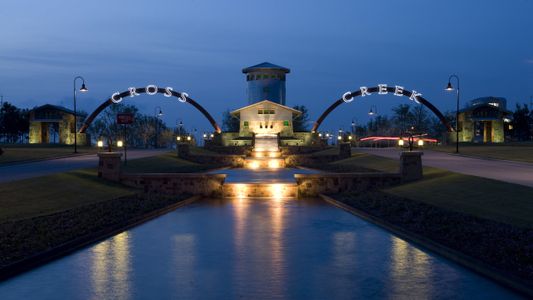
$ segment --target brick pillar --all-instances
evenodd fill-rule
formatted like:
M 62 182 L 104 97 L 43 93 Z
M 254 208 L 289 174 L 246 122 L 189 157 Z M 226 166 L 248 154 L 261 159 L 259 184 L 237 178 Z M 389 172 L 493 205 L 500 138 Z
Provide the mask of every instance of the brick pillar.
M 413 181 L 418 180 L 423 178 L 422 160 L 421 157 L 424 153 L 420 151 L 413 151 L 411 152 L 402 152 L 400 158 L 400 172 L 403 181 Z
M 120 181 L 121 163 L 121 159 L 122 153 L 114 152 L 101 152 L 97 154 L 99 158 L 98 171 L 98 177 L 113 181 Z
M 342 159 L 351 157 L 351 144 L 349 143 L 340 143 L 339 146 L 339 158 Z
M 190 144 L 186 143 L 179 143 L 177 146 L 177 153 L 179 158 L 187 159 L 190 155 Z

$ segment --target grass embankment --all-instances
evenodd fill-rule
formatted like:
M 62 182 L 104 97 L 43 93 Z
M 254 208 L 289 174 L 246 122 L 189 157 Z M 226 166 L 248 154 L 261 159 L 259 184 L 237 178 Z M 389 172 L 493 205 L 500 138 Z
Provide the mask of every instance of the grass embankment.
M 0 183 L 0 223 L 10 220 L 29 218 L 50 214 L 97 202 L 105 201 L 126 196 L 130 196 L 138 192 L 137 190 L 101 179 L 96 176 L 96 169 L 83 169 L 17 181 Z M 132 172 L 195 172 L 204 171 L 214 166 L 196 164 L 177 158 L 175 153 L 168 152 L 161 155 L 128 161 L 125 171 Z
M 382 192 L 396 196 L 411 199 L 446 209 L 513 225 L 533 228 L 533 188 L 479 177 L 456 173 L 436 168 L 424 167 L 424 178 L 421 180 L 383 189 Z M 397 172 L 399 168 L 399 161 L 363 153 L 354 153 L 351 158 L 337 161 L 324 165 L 322 169 L 334 172 L 356 172 L 365 169 L 372 169 L 387 172 Z
M 0 157 L 0 165 L 5 164 L 17 163 L 62 157 L 70 156 L 74 155 L 74 150 L 73 146 L 49 144 L 51 145 L 35 144 L 0 144 L 0 148 L 5 152 Z M 86 154 L 95 153 L 99 150 L 92 147 L 78 146 L 78 154 Z
M 471 143 L 460 144 L 460 154 L 463 155 L 482 158 L 507 160 L 523 162 L 533 163 L 533 143 L 529 142 L 515 142 L 517 143 L 493 144 L 469 144 Z M 433 146 L 427 147 L 427 149 L 450 153 L 455 153 L 455 145 L 451 144 L 450 145 L 440 146 Z

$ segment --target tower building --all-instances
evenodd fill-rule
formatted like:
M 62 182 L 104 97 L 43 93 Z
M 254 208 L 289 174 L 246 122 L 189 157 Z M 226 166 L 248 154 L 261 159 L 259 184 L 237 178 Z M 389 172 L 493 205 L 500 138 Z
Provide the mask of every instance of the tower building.
M 248 84 L 247 91 L 248 105 L 253 104 L 261 101 L 266 100 L 283 105 L 286 103 L 286 87 L 285 83 L 286 79 L 286 74 L 290 72 L 290 69 L 266 62 L 245 68 L 241 71 L 246 75 L 246 79 Z

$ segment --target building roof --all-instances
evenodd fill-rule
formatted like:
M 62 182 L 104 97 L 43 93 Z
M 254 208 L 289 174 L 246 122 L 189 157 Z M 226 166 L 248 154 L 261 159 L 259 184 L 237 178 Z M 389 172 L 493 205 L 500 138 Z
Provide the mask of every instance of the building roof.
M 229 113 L 232 115 L 236 114 L 245 109 L 251 108 L 255 106 L 257 106 L 261 104 L 265 104 L 265 103 L 274 105 L 284 109 L 289 110 L 293 112 L 293 114 L 300 115 L 302 112 L 287 106 L 282 105 L 278 103 L 270 101 L 271 100 L 262 100 L 264 101 L 257 102 L 252 104 L 238 109 L 231 112 Z
M 48 109 L 57 110 L 70 114 L 74 115 L 75 114 L 74 111 L 65 107 L 56 105 L 48 104 L 46 104 L 41 106 L 35 107 L 31 110 L 29 111 L 35 111 L 44 109 Z M 82 113 L 78 111 L 78 116 L 82 116 L 87 114 L 83 113 Z
M 262 70 L 280 70 L 286 73 L 290 73 L 290 69 L 277 65 L 268 62 L 264 62 L 259 64 L 245 68 L 241 71 L 246 74 L 253 71 Z

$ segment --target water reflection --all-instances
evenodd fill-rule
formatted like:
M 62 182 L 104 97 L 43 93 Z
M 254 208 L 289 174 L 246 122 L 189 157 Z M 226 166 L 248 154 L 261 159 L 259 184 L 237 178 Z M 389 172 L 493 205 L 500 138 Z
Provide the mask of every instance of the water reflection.
M 127 299 L 130 295 L 129 279 L 130 273 L 130 240 L 128 230 L 98 244 L 91 248 L 91 258 L 92 262 L 91 275 L 91 282 L 94 290 L 93 299 L 101 299 L 110 295 L 117 299 Z
M 428 254 L 416 248 L 399 238 L 391 236 L 391 270 L 390 274 L 393 293 L 398 296 L 405 294 L 415 294 L 423 299 L 428 299 L 431 297 L 433 288 L 431 277 L 430 258 Z M 411 286 L 405 284 L 405 282 L 413 282 Z

